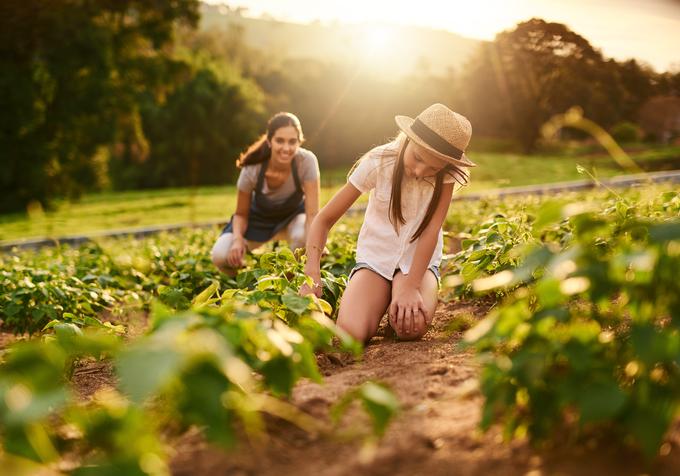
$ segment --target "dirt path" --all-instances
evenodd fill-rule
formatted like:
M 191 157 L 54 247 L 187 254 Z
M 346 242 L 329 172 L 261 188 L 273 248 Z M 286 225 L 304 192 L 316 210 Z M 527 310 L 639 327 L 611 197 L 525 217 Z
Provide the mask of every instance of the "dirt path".
M 462 335 L 447 330 L 447 323 L 458 314 L 484 315 L 484 311 L 467 302 L 440 306 L 429 333 L 420 342 L 397 342 L 390 338 L 376 337 L 366 349 L 363 359 L 357 362 L 344 362 L 336 356 L 321 356 L 320 365 L 326 381 L 322 386 L 305 380 L 295 388 L 292 402 L 301 409 L 321 419 L 327 419 L 330 406 L 348 390 L 370 379 L 389 383 L 404 408 L 370 458 L 362 457 L 360 437 L 348 440 L 313 437 L 292 426 L 279 421 L 271 425 L 268 442 L 258 445 L 245 443 L 232 452 L 226 453 L 206 445 L 196 432 L 189 433 L 176 442 L 172 470 L 174 475 L 329 475 L 524 475 L 634 475 L 647 474 L 674 475 L 680 473 L 680 428 L 673 429 L 666 448 L 671 451 L 649 467 L 635 453 L 614 447 L 606 448 L 587 443 L 537 452 L 526 442 L 503 443 L 499 427 L 481 436 L 477 429 L 483 399 L 472 385 L 477 370 L 472 355 L 456 349 Z

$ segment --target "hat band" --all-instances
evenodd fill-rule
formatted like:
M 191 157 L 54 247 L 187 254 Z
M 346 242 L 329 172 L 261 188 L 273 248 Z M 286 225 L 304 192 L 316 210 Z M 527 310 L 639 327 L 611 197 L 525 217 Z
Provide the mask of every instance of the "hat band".
M 417 118 L 416 118 L 411 126 L 411 130 L 415 133 L 436 151 L 443 154 L 460 160 L 464 152 L 451 144 Z

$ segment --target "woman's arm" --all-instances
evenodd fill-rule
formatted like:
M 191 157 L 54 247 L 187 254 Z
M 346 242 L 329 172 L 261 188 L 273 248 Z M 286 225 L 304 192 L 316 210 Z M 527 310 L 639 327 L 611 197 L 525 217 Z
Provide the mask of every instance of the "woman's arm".
M 320 182 L 318 178 L 315 180 L 303 182 L 303 189 L 305 197 L 305 212 L 306 216 L 305 229 L 305 236 L 309 236 L 309 230 L 314 219 L 319 212 L 320 204 Z
M 320 285 L 320 260 L 322 251 L 326 243 L 329 231 L 332 227 L 345 213 L 361 194 L 359 190 L 347 182 L 318 213 L 312 223 L 307 236 L 306 247 L 306 251 L 307 261 L 305 267 L 305 273 L 313 279 L 317 285 Z M 306 294 L 311 291 L 306 289 L 302 289 L 301 293 Z M 316 288 L 316 292 L 320 294 L 320 288 Z
M 251 199 L 251 193 L 238 190 L 236 210 L 232 220 L 232 226 L 233 240 L 231 248 L 227 257 L 227 263 L 232 267 L 241 267 L 243 264 L 243 260 L 246 250 L 246 244 L 244 236 L 248 226 L 248 222 Z

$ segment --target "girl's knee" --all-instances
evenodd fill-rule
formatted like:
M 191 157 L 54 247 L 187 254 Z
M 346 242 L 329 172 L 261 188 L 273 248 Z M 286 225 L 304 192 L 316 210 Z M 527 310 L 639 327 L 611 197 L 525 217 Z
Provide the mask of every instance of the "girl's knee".
M 347 316 L 344 314 L 339 314 L 337 321 L 337 326 L 348 334 L 354 339 L 360 342 L 365 343 L 372 338 L 376 331 L 371 332 L 369 320 L 368 318 L 363 318 L 360 316 Z
M 363 330 L 354 320 L 347 318 L 342 312 L 338 316 L 336 323 L 339 328 L 346 332 L 352 337 L 357 340 L 361 340 L 365 339 Z

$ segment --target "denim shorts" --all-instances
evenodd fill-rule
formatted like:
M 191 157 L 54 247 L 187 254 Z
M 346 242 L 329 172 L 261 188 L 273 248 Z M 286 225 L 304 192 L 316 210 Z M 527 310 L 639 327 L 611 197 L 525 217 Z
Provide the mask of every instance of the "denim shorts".
M 363 262 L 357 262 L 354 267 L 351 271 L 348 277 L 348 282 L 356 272 L 361 269 L 368 269 L 380 275 L 376 270 L 367 263 Z M 440 274 L 438 266 L 432 264 L 428 269 L 433 273 L 437 280 L 438 286 L 440 283 Z M 397 273 L 400 270 L 396 268 L 393 275 Z

